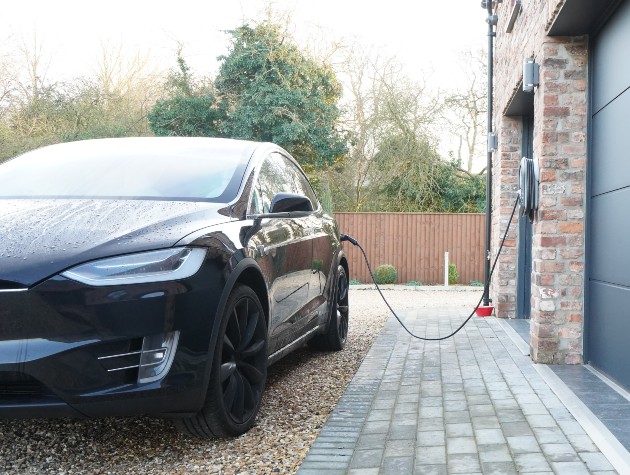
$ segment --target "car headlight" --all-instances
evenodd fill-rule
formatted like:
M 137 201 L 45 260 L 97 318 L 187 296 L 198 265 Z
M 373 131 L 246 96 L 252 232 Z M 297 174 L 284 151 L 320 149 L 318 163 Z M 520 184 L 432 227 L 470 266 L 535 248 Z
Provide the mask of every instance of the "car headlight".
M 184 279 L 193 275 L 198 271 L 202 264 L 206 254 L 206 250 L 202 248 L 174 248 L 140 253 L 103 259 L 86 263 L 65 271 L 61 275 L 67 278 L 92 286 L 102 286 L 126 284 L 134 284 Z

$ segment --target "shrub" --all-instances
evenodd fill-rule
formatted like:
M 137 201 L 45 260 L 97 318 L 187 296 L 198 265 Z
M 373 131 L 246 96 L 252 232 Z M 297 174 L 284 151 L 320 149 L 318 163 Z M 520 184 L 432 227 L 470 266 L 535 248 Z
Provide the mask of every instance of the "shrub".
M 448 267 L 448 281 L 449 285 L 458 283 L 459 275 L 455 264 L 451 263 Z
M 377 267 L 374 273 L 375 280 L 379 284 L 391 284 L 396 283 L 397 279 L 397 271 L 395 267 L 389 264 L 385 264 Z
M 408 286 L 422 286 L 424 285 L 423 282 L 417 281 L 410 281 L 405 284 Z
M 360 285 L 361 283 L 362 282 L 356 279 L 352 279 L 349 281 L 349 285 Z

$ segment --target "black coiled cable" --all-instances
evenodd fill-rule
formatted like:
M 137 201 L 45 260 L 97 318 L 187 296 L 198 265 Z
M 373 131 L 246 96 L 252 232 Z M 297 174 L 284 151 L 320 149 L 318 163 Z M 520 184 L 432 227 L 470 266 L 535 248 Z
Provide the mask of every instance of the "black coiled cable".
M 538 207 L 538 171 L 536 162 L 532 158 L 522 157 L 519 170 L 519 177 L 520 215 L 527 216 L 530 222 L 534 221 Z

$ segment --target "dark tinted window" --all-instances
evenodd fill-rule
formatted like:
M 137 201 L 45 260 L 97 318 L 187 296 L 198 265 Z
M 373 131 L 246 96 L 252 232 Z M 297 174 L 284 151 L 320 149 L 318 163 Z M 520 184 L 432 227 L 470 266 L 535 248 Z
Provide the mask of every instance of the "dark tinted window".
M 289 159 L 278 153 L 272 153 L 263 162 L 253 193 L 251 209 L 251 213 L 268 213 L 274 196 L 278 193 L 282 192 L 298 194 L 306 196 L 311 200 L 314 209 L 317 209 L 318 204 L 312 189 L 307 180 L 301 172 Z
M 204 139 L 132 139 L 85 141 L 48 147 L 30 152 L 0 165 L 0 197 L 78 197 L 200 200 L 226 202 L 235 198 L 242 179 L 242 174 L 252 151 L 251 147 L 240 145 L 236 142 Z

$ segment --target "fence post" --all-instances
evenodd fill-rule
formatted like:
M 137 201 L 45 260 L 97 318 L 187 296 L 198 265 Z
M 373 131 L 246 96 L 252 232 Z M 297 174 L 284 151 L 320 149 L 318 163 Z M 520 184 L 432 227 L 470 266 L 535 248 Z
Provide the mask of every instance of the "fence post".
M 447 287 L 449 286 L 449 279 L 448 281 L 449 273 L 449 254 L 447 250 L 444 254 L 444 286 Z

